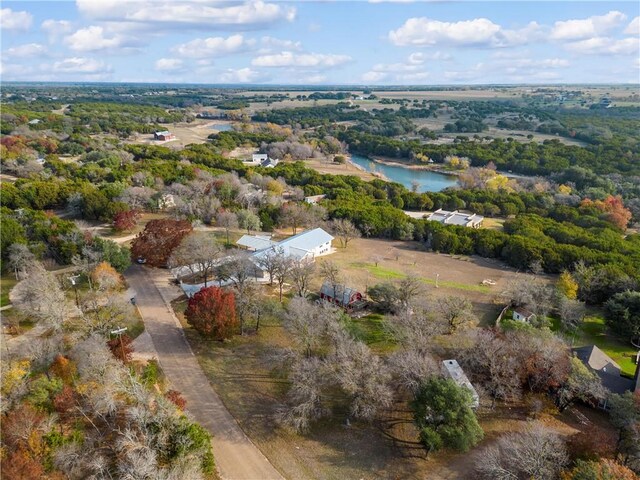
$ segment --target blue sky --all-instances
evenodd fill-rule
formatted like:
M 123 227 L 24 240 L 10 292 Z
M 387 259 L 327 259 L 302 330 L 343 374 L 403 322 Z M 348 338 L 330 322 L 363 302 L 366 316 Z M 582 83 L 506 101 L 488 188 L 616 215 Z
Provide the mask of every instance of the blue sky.
M 199 83 L 416 85 L 510 83 L 640 83 L 640 7 L 638 2 L 478 1 L 322 1 L 285 2 L 269 0 L 235 1 L 209 0 L 80 0 L 72 1 L 3 1 L 0 17 L 2 46 L 2 81 L 103 81 Z

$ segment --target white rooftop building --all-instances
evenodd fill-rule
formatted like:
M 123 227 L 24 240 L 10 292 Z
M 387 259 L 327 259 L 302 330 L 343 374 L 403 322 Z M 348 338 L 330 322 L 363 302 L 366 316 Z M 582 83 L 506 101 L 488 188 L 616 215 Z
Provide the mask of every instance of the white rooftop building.
M 473 228 L 480 228 L 480 227 L 485 217 L 475 214 L 468 214 L 457 211 L 449 211 L 438 209 L 427 217 L 427 220 L 439 222 L 445 224 L 463 226 Z
M 461 387 L 467 388 L 471 392 L 473 400 L 471 405 L 473 409 L 479 407 L 479 397 L 477 392 L 459 364 L 456 359 L 450 359 L 442 361 L 442 369 L 444 376 L 451 379 Z
M 312 260 L 316 257 L 334 253 L 330 243 L 335 238 L 321 228 L 317 228 L 312 230 L 308 230 L 278 242 L 273 242 L 265 237 L 254 236 L 252 240 L 248 238 L 253 236 L 244 235 L 239 241 L 246 245 L 254 241 L 253 245 L 257 245 L 262 244 L 266 246 L 261 249 L 257 249 L 253 256 L 254 259 L 258 260 L 267 252 L 271 249 L 281 249 L 285 255 L 298 259 L 305 259 Z M 272 244 L 267 246 L 265 240 Z

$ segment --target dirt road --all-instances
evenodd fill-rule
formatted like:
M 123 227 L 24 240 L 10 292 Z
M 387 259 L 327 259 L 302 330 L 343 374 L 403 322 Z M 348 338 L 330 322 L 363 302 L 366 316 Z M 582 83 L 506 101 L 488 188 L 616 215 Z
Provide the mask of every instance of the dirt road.
M 224 405 L 206 378 L 190 348 L 178 322 L 167 303 L 176 295 L 175 290 L 168 282 L 168 272 L 134 265 L 124 273 L 129 284 L 136 292 L 137 304 L 158 355 L 158 360 L 173 389 L 180 390 L 187 402 L 187 409 L 199 423 L 205 427 L 212 435 L 212 446 L 219 475 L 226 480 L 266 480 L 283 478 L 268 460 L 244 433 Z

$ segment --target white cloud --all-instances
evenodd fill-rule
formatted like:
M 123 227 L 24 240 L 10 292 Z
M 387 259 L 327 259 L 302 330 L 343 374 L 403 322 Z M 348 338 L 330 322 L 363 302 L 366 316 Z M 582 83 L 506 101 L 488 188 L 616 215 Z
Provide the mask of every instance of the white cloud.
M 640 16 L 638 16 L 633 19 L 625 29 L 623 33 L 630 35 L 640 36 Z
M 259 0 L 236 3 L 213 0 L 191 0 L 179 1 L 159 0 L 155 1 L 147 0 L 134 1 L 126 0 L 76 0 L 77 9 L 84 15 L 96 20 L 124 21 L 152 25 L 156 28 L 168 27 L 211 28 L 264 27 L 280 21 L 292 21 L 295 17 L 296 10 L 292 7 L 269 3 Z
M 183 62 L 181 59 L 171 58 L 159 58 L 155 63 L 155 70 L 163 72 L 174 72 L 179 71 L 183 69 Z
M 636 54 L 640 49 L 640 38 L 627 38 L 618 40 L 608 37 L 595 37 L 584 40 L 568 43 L 564 46 L 567 50 L 573 53 L 588 55 L 627 55 Z
M 278 54 L 264 55 L 256 57 L 252 60 L 252 65 L 262 67 L 280 67 L 321 68 L 330 68 L 339 66 L 351 61 L 351 57 L 347 55 L 311 53 L 297 53 L 285 51 Z
M 304 83 L 311 83 L 316 84 L 324 82 L 327 80 L 327 76 L 322 74 L 313 74 L 315 75 L 311 75 L 304 78 Z
M 429 54 L 422 52 L 417 52 L 413 53 L 408 56 L 407 63 L 417 65 L 422 64 L 429 60 L 436 61 L 444 61 L 451 60 L 452 56 L 446 52 L 437 51 L 435 53 Z
M 27 31 L 30 27 L 34 18 L 28 11 L 14 11 L 9 8 L 4 8 L 0 10 L 0 28 L 9 31 Z
M 237 69 L 228 69 L 220 75 L 219 79 L 220 83 L 248 83 L 256 81 L 260 75 L 259 73 L 247 67 L 243 68 Z
M 64 20 L 58 20 L 48 19 L 43 21 L 41 25 L 41 29 L 48 35 L 50 42 L 55 41 L 59 37 L 63 35 L 67 34 L 71 32 L 73 28 L 71 22 Z
M 47 53 L 47 48 L 43 45 L 35 43 L 30 43 L 12 47 L 3 52 L 3 56 L 11 58 L 25 58 L 36 57 L 41 56 Z
M 248 50 L 254 46 L 256 42 L 252 39 L 245 39 L 241 34 L 235 34 L 227 38 L 221 37 L 212 37 L 201 39 L 197 39 L 175 46 L 172 51 L 184 57 L 194 58 L 215 57 L 237 53 Z
M 140 46 L 140 42 L 134 38 L 119 34 L 110 35 L 102 26 L 90 26 L 79 30 L 65 38 L 64 42 L 71 50 L 79 52 L 100 51 L 116 51 L 119 53 L 126 53 L 131 51 L 135 47 Z
M 299 51 L 302 49 L 302 45 L 300 41 L 285 40 L 272 37 L 268 36 L 261 37 L 261 42 L 262 46 L 266 49 L 281 49 L 289 51 Z
M 92 74 L 99 74 L 111 72 L 111 67 L 105 63 L 105 62 L 90 58 L 75 57 L 71 57 L 53 63 L 51 68 L 54 73 Z
M 456 22 L 444 22 L 423 17 L 408 19 L 400 28 L 389 32 L 388 37 L 391 42 L 398 46 L 430 46 L 442 44 L 460 46 L 497 47 L 511 46 L 525 43 L 535 38 L 539 37 L 541 29 L 539 25 L 533 22 L 523 29 L 517 30 L 505 30 L 499 25 L 485 18 L 479 18 Z
M 584 19 L 575 19 L 555 22 L 554 26 L 550 34 L 550 39 L 563 41 L 584 39 L 604 34 L 618 26 L 627 19 L 626 15 L 618 11 L 611 11 L 606 14 L 601 16 L 594 16 Z
M 362 81 L 366 82 L 367 83 L 377 83 L 384 80 L 389 77 L 388 73 L 378 72 L 374 71 L 370 71 L 365 73 L 362 75 Z

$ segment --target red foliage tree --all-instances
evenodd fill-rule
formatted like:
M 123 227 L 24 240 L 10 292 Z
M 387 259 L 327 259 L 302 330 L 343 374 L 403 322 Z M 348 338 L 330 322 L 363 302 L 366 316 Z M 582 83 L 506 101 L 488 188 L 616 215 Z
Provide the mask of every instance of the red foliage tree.
M 114 356 L 125 363 L 128 363 L 131 359 L 132 354 L 134 350 L 132 346 L 131 347 L 132 339 L 127 334 L 119 335 L 119 336 L 108 341 L 107 344 L 111 351 Z
M 3 456 L 1 464 L 2 477 L 7 479 L 16 480 L 29 480 L 45 478 L 45 473 L 42 464 L 33 458 L 24 447 Z
M 614 225 L 624 231 L 632 217 L 632 213 L 624 207 L 622 197 L 609 195 L 605 200 L 598 200 L 584 199 L 581 204 L 582 207 L 594 209 L 601 212 L 600 218 Z
M 53 405 L 57 413 L 63 418 L 65 418 L 69 416 L 76 402 L 75 393 L 73 389 L 69 385 L 65 385 L 60 393 L 56 394 L 53 400 Z
M 185 315 L 189 324 L 193 326 L 200 333 L 205 336 L 220 340 L 231 337 L 238 324 L 236 313 L 235 298 L 233 293 L 217 287 L 208 287 L 202 289 L 193 296 L 189 301 Z
M 131 253 L 134 260 L 140 257 L 146 259 L 146 263 L 152 266 L 161 267 L 166 266 L 168 259 L 175 248 L 179 245 L 183 238 L 193 230 L 191 223 L 185 220 L 160 219 L 150 221 L 146 226 L 144 231 L 139 234 L 134 240 L 131 247 Z
M 113 224 L 114 229 L 119 232 L 126 231 L 130 231 L 136 227 L 139 216 L 138 212 L 134 210 L 128 210 L 119 212 L 114 215 Z
M 165 397 L 170 401 L 176 405 L 180 410 L 184 410 L 187 402 L 179 391 L 175 390 L 170 390 L 166 392 Z

